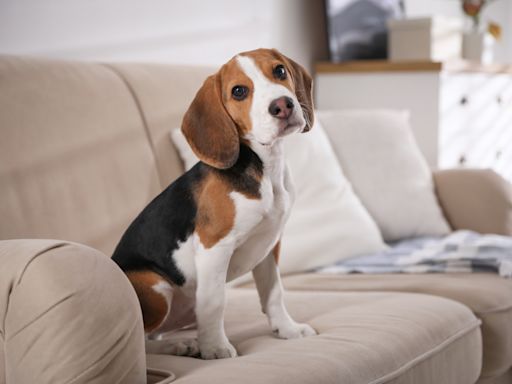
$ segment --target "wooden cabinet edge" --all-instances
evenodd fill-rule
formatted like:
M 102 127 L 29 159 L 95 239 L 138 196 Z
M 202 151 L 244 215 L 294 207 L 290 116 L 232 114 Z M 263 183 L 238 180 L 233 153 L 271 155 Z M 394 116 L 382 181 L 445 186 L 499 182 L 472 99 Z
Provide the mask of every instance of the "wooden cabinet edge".
M 450 73 L 481 73 L 498 74 L 503 73 L 508 74 L 512 74 L 512 64 L 491 64 L 487 65 L 483 64 L 464 61 L 441 62 L 427 61 L 399 61 L 377 60 L 368 60 L 364 61 L 351 61 L 339 63 L 327 62 L 317 62 L 315 65 L 316 74 L 360 73 L 385 72 L 439 72 L 444 71 Z

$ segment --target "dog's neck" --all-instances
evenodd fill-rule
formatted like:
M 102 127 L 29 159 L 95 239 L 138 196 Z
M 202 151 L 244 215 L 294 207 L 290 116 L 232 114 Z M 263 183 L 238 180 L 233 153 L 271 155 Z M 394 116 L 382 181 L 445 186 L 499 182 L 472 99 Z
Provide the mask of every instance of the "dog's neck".
M 269 176 L 273 182 L 277 182 L 281 183 L 283 179 L 286 166 L 285 161 L 283 139 L 279 138 L 271 145 L 265 145 L 255 142 L 250 142 L 250 147 L 262 161 L 265 174 Z

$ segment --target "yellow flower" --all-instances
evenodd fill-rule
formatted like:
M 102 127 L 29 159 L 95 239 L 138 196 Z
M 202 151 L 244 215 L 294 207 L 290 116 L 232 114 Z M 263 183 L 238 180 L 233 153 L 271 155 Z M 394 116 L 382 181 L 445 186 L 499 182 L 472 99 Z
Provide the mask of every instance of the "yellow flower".
M 489 22 L 488 27 L 488 32 L 497 40 L 499 40 L 501 38 L 502 32 L 502 28 L 498 24 L 493 22 Z

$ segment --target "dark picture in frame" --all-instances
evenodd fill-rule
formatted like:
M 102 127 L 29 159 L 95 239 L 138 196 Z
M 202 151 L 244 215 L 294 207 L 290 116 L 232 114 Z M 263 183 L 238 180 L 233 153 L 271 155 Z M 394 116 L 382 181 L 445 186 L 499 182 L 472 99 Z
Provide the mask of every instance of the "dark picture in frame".
M 403 18 L 405 12 L 403 0 L 325 0 L 328 25 L 328 34 L 330 57 L 331 61 L 336 62 L 355 60 L 387 59 L 387 19 Z

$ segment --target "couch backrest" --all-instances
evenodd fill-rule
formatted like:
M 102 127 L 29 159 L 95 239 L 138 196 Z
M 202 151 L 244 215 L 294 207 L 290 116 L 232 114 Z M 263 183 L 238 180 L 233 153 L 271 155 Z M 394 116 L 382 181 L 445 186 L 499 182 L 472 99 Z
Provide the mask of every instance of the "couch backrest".
M 101 64 L 68 62 L 4 56 L 0 60 L 0 219 L 0 239 L 15 238 L 53 238 L 76 241 L 95 247 L 110 255 L 121 234 L 138 212 L 166 185 L 181 173 L 181 166 L 168 134 L 171 127 L 178 127 L 185 109 L 210 69 L 134 64 L 105 65 Z
M 183 166 L 175 148 L 170 139 L 170 133 L 171 129 L 180 127 L 184 113 L 207 76 L 215 72 L 215 68 L 203 66 L 190 66 L 178 65 L 125 63 L 108 65 L 123 78 L 133 95 L 140 110 L 156 159 L 162 187 L 166 186 L 183 172 Z

